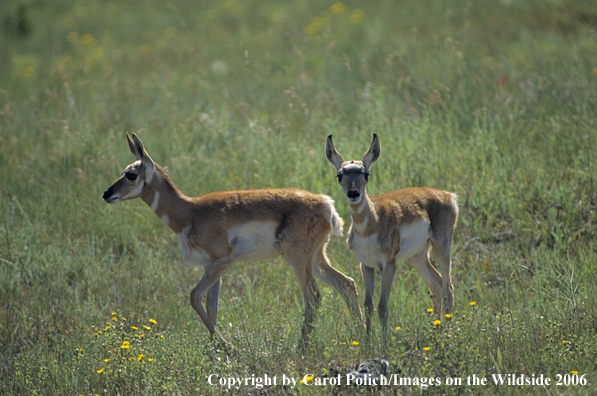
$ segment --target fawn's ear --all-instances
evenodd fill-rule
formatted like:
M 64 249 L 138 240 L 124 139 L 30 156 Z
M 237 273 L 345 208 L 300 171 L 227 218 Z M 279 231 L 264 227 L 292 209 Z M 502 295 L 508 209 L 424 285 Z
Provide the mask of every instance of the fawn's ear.
M 368 172 L 371 166 L 379 157 L 381 152 L 380 146 L 380 142 L 378 136 L 374 132 L 373 136 L 373 140 L 369 149 L 364 155 L 362 159 L 366 172 Z
M 132 138 L 131 135 L 127 134 L 127 141 L 131 152 L 135 157 L 138 160 L 142 160 L 143 156 L 144 148 L 142 143 L 136 134 L 132 133 Z
M 135 133 L 131 133 L 131 135 L 127 135 L 127 139 L 131 153 L 139 160 L 145 165 L 153 165 L 153 161 L 144 148 L 143 144 Z
M 325 152 L 327 160 L 338 170 L 340 169 L 342 164 L 344 161 L 343 157 L 340 154 L 334 147 L 332 139 L 332 135 L 328 135 L 326 142 L 326 148 Z
M 140 160 L 145 170 L 145 179 L 148 184 L 151 182 L 155 166 L 153 161 L 144 148 L 143 144 L 135 133 L 131 133 L 131 135 L 127 135 L 127 140 L 131 151 L 134 156 L 139 160 Z

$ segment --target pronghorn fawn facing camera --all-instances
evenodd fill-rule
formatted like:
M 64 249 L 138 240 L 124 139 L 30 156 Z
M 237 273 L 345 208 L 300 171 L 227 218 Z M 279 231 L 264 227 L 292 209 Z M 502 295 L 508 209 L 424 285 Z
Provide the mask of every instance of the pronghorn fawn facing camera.
M 332 136 L 328 136 L 326 143 L 326 158 L 336 168 L 338 180 L 349 202 L 352 219 L 348 240 L 349 248 L 355 252 L 360 262 L 366 286 L 365 297 L 365 312 L 367 333 L 371 332 L 371 320 L 373 313 L 374 270 L 378 267 L 381 271 L 381 291 L 378 312 L 385 334 L 387 330 L 388 312 L 388 300 L 395 274 L 397 259 L 408 259 L 428 284 L 431 290 L 435 314 L 440 317 L 443 302 L 445 313 L 451 313 L 454 303 L 453 288 L 450 277 L 451 265 L 450 255 L 453 231 L 457 220 L 458 210 L 455 193 L 429 188 L 407 188 L 375 196 L 368 196 L 366 190 L 371 166 L 380 157 L 380 144 L 378 136 L 374 134 L 372 144 L 360 161 L 345 161 L 333 145 Z M 441 269 L 439 273 L 430 263 L 428 254 L 431 246 Z
M 331 266 L 325 251 L 330 232 L 341 235 L 343 222 L 335 210 L 332 199 L 327 196 L 294 189 L 271 189 L 216 192 L 194 198 L 188 197 L 175 187 L 168 176 L 148 155 L 140 139 L 134 133 L 127 138 L 130 149 L 137 160 L 126 167 L 122 176 L 103 193 L 104 202 L 111 204 L 140 197 L 179 238 L 183 259 L 187 263 L 204 267 L 205 271 L 203 277 L 191 293 L 190 302 L 212 335 L 217 334 L 226 345 L 231 345 L 223 339 L 216 326 L 222 273 L 236 261 L 250 261 L 263 260 L 283 256 L 292 268 L 303 293 L 305 310 L 302 331 L 301 346 L 305 347 L 308 343 L 315 311 L 320 304 L 322 296 L 314 279 L 314 275 L 339 291 L 356 317 L 361 318 L 355 282 Z M 202 297 L 207 294 L 205 310 L 202 305 Z

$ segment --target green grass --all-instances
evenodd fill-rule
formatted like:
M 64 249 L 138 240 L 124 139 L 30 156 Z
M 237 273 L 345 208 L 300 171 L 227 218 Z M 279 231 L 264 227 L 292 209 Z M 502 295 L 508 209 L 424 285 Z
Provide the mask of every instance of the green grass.
M 597 12 L 589 0 L 362 2 L 343 3 L 256 1 L 129 1 L 125 2 L 21 0 L 0 4 L 0 307 L 0 394 L 220 394 L 222 386 L 208 384 L 208 376 L 248 378 L 345 375 L 365 360 L 383 356 L 390 361 L 390 371 L 404 377 L 463 378 L 462 386 L 391 386 L 373 390 L 382 394 L 540 394 L 583 395 L 597 392 L 597 254 L 596 230 Z M 124 134 L 135 131 L 154 160 L 166 168 L 176 185 L 188 195 L 243 188 L 296 187 L 333 196 L 340 215 L 349 223 L 348 205 L 324 156 L 325 138 L 329 133 L 344 156 L 360 159 L 376 132 L 382 141 L 382 156 L 373 168 L 370 195 L 410 186 L 429 186 L 451 190 L 459 195 L 460 216 L 453 246 L 454 317 L 436 326 L 425 310 L 432 305 L 425 284 L 408 262 L 401 262 L 391 295 L 389 336 L 385 343 L 377 317 L 370 341 L 359 333 L 338 294 L 325 285 L 310 350 L 297 351 L 303 309 L 301 292 L 284 260 L 237 264 L 224 275 L 218 322 L 223 335 L 237 347 L 237 352 L 222 351 L 189 305 L 189 290 L 203 273 L 182 263 L 178 240 L 140 199 L 108 207 L 100 196 L 132 160 Z M 554 381 L 548 386 L 466 385 L 468 375 L 490 378 L 492 374 L 545 375 Z M 364 287 L 357 261 L 342 238 L 333 237 L 327 250 L 334 266 L 355 279 L 362 295 Z M 372 388 L 299 386 L 285 389 L 286 394 L 371 393 Z M 556 377 L 574 372 L 588 381 L 586 385 L 555 386 Z M 229 389 L 230 394 L 253 392 L 254 386 Z M 283 393 L 279 385 L 268 392 Z

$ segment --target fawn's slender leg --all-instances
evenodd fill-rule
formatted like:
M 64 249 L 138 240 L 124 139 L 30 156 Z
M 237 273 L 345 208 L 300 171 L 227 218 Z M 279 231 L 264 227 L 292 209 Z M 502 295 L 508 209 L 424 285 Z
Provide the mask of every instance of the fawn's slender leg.
M 366 322 L 366 326 L 367 334 L 370 334 L 371 330 L 371 322 L 374 310 L 373 294 L 374 290 L 375 282 L 375 269 L 367 266 L 361 263 L 361 271 L 362 271 L 365 283 L 365 300 L 364 305 Z
M 429 261 L 428 256 L 428 249 L 408 259 L 409 261 L 429 286 L 432 294 L 432 298 L 434 306 L 434 312 L 438 317 L 441 315 L 442 293 L 442 277 Z
M 214 324 L 215 325 L 217 321 L 217 317 L 219 306 L 219 298 L 221 287 L 221 276 L 208 290 L 207 294 L 206 305 L 206 310 L 208 315 Z
M 341 272 L 332 267 L 323 249 L 320 252 L 316 254 L 317 268 L 314 268 L 315 275 L 320 279 L 333 287 L 342 295 L 353 315 L 360 320 L 362 319 L 362 314 L 358 304 L 358 294 L 356 285 L 353 279 L 345 275 Z
M 389 295 L 391 290 L 395 275 L 396 271 L 396 266 L 395 261 L 390 261 L 382 268 L 381 279 L 381 286 L 380 301 L 378 307 L 378 311 L 379 317 L 382 323 L 382 327 L 385 335 L 387 333 L 388 311 Z

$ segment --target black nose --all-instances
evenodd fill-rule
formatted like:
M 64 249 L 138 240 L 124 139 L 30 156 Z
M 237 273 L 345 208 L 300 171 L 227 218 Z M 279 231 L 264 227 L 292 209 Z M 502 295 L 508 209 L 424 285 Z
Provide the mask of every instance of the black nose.
M 350 189 L 347 194 L 347 197 L 351 199 L 354 199 L 359 197 L 360 196 L 360 192 L 358 190 L 354 189 Z
M 104 192 L 102 196 L 102 197 L 104 200 L 110 197 L 113 193 L 111 188 L 110 188 Z

